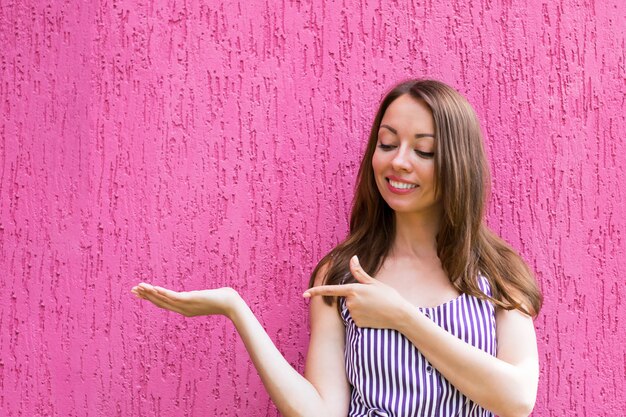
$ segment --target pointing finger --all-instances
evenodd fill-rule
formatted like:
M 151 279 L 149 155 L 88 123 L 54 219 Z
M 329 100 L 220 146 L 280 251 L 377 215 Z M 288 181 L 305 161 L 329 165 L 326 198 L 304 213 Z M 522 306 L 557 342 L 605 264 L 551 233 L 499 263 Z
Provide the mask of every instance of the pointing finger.
M 347 296 L 353 293 L 353 286 L 356 284 L 346 284 L 344 285 L 325 285 L 311 288 L 304 292 L 303 297 L 308 298 L 315 296 Z

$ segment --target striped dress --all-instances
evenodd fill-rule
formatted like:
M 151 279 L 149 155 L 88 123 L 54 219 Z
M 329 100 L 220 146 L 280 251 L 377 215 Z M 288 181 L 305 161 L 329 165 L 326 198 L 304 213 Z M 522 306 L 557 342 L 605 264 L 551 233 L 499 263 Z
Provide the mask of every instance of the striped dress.
M 482 408 L 463 395 L 442 376 L 414 346 L 410 341 L 397 331 L 389 329 L 360 328 L 355 325 L 345 304 L 345 300 L 341 299 L 341 313 L 346 329 L 346 340 L 345 359 L 347 376 L 352 388 L 348 417 L 406 417 L 413 416 L 444 417 L 460 416 L 467 417 L 492 417 L 492 413 Z M 492 355 L 496 356 L 495 321 L 495 309 L 493 303 L 462 293 L 457 298 L 435 307 L 419 308 L 423 313 L 438 325 L 462 340 Z M 492 295 L 488 282 L 484 277 L 479 277 L 479 286 L 485 294 Z

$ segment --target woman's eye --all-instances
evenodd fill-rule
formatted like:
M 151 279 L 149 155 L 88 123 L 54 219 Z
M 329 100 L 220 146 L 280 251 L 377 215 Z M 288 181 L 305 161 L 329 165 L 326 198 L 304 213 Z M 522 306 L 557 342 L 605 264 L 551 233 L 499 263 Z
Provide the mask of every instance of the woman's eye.
M 434 157 L 434 152 L 426 152 L 416 149 L 415 151 L 417 155 L 421 156 L 420 157 L 429 159 Z
M 388 151 L 393 149 L 397 147 L 395 145 L 391 145 L 380 143 L 377 147 L 384 151 Z

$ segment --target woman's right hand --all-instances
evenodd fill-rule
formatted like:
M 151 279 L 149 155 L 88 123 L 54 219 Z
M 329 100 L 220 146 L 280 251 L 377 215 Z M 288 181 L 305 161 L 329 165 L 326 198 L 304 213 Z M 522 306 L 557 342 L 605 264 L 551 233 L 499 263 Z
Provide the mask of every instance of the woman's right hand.
M 264 384 L 281 415 L 287 417 L 300 416 L 347 416 L 350 396 L 350 387 L 345 375 L 344 356 L 345 332 L 343 324 L 335 306 L 328 306 L 319 296 L 311 301 L 311 314 L 312 338 L 307 357 L 307 379 L 298 373 L 276 347 L 252 311 L 233 288 L 222 288 L 211 290 L 178 292 L 144 283 L 132 288 L 131 292 L 140 298 L 148 300 L 157 306 L 187 316 L 218 314 L 227 316 L 234 324 Z M 315 282 L 321 283 L 324 272 L 319 272 Z
M 206 315 L 223 315 L 231 318 L 239 304 L 243 301 L 235 289 L 227 287 L 217 289 L 183 292 L 179 292 L 156 286 L 145 283 L 141 283 L 131 289 L 131 292 L 138 297 L 149 301 L 161 308 L 176 312 L 187 317 Z

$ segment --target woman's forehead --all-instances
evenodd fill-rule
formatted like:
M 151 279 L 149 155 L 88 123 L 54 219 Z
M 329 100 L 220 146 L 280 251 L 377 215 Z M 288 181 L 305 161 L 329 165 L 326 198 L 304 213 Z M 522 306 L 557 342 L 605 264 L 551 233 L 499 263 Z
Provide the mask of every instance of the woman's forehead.
M 431 110 L 425 102 L 414 98 L 406 94 L 399 97 L 388 106 L 382 118 L 380 128 L 387 130 L 395 134 L 412 135 L 433 135 L 435 131 L 434 121 Z

